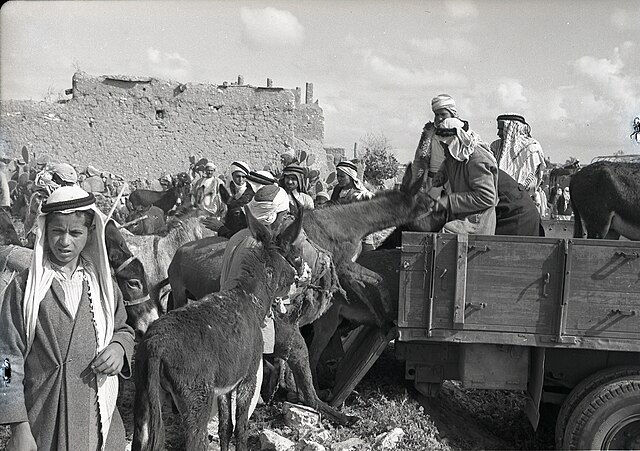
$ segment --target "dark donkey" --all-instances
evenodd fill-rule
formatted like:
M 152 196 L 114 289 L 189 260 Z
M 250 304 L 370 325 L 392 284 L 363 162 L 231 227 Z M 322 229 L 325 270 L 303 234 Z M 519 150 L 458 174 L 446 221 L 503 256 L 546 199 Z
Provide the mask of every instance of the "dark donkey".
M 575 217 L 574 228 L 574 238 L 600 238 L 618 239 L 621 235 L 632 240 L 640 240 L 640 163 L 629 163 L 621 162 L 601 161 L 586 166 L 573 175 L 570 182 L 571 203 Z
M 163 450 L 164 432 L 161 411 L 161 392 L 168 391 L 184 422 L 187 450 L 206 450 L 208 446 L 207 425 L 214 406 L 218 401 L 220 450 L 228 451 L 232 432 L 231 392 L 236 391 L 236 450 L 247 450 L 248 409 L 256 384 L 256 376 L 263 349 L 261 326 L 267 313 L 276 297 L 287 295 L 301 272 L 299 248 L 293 244 L 300 233 L 302 222 L 300 218 L 275 237 L 249 213 L 247 219 L 253 235 L 261 245 L 246 256 L 243 262 L 243 285 L 228 291 L 208 295 L 179 309 L 171 311 L 152 324 L 137 348 L 135 379 L 136 388 L 133 450 Z
M 165 191 L 158 191 L 143 189 L 135 189 L 129 196 L 129 201 L 134 211 L 140 207 L 148 208 L 152 205 L 159 207 L 166 214 L 174 207 L 179 199 L 182 203 L 188 194 L 190 187 L 188 183 L 179 180 L 175 185 Z

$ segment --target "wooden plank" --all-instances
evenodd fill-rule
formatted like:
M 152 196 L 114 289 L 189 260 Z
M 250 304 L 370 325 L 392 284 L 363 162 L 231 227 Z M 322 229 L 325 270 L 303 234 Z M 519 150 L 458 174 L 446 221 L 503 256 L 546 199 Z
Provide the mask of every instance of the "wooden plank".
M 468 234 L 459 234 L 457 237 L 456 276 L 454 300 L 453 323 L 453 328 L 464 328 L 466 295 L 467 273 Z
M 378 328 L 371 326 L 362 326 L 353 337 L 349 345 L 345 350 L 345 355 L 339 364 L 336 376 L 336 381 L 333 391 L 333 396 L 330 402 L 330 406 L 337 407 L 342 404 L 375 362 L 384 350 L 390 341 L 394 339 L 397 335 L 397 331 L 395 328 L 385 334 Z

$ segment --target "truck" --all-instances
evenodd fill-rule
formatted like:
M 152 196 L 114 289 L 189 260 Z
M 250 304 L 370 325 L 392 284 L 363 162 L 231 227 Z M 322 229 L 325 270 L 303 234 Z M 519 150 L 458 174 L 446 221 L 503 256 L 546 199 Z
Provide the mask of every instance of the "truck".
M 555 431 L 557 449 L 640 449 L 640 242 L 578 239 L 566 237 L 489 236 L 416 232 L 403 232 L 400 257 L 397 328 L 386 334 L 372 328 L 364 329 L 345 350 L 347 354 L 332 404 L 339 405 L 391 339 L 395 339 L 396 357 L 404 362 L 406 377 L 422 395 L 435 396 L 444 380 L 457 380 L 464 388 L 522 390 L 527 396 L 525 411 L 533 427 L 539 424 L 541 403 L 560 404 Z

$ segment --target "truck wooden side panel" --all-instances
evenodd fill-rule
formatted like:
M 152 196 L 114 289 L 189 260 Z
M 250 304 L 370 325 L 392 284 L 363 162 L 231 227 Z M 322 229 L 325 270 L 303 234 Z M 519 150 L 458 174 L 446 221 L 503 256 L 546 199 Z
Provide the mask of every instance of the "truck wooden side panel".
M 608 350 L 640 351 L 640 242 L 524 237 L 457 235 L 404 232 L 403 239 L 398 328 L 400 341 L 447 341 L 463 343 L 488 343 L 548 347 L 565 347 Z

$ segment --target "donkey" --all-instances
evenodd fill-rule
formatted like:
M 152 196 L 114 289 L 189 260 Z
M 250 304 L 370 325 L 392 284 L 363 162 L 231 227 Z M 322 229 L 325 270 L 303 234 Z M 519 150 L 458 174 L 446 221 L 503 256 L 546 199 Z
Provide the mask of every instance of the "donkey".
M 158 191 L 143 189 L 137 189 L 130 193 L 128 200 L 133 211 L 139 207 L 147 208 L 154 205 L 162 209 L 166 215 L 178 202 L 178 201 L 183 202 L 187 196 L 190 188 L 187 183 L 179 182 L 166 191 Z
M 570 183 L 571 203 L 575 217 L 574 222 L 574 237 L 579 238 L 618 239 L 621 235 L 632 240 L 640 240 L 640 163 L 634 163 L 603 161 L 598 161 L 583 168 L 572 176 Z
M 249 228 L 261 245 L 243 260 L 243 286 L 224 292 L 206 295 L 202 299 L 170 312 L 152 324 L 137 348 L 135 380 L 136 387 L 133 450 L 159 450 L 163 448 L 164 432 L 161 411 L 161 392 L 168 392 L 183 419 L 186 433 L 186 450 L 207 450 L 207 424 L 214 405 L 218 402 L 220 450 L 228 451 L 232 432 L 231 393 L 236 391 L 236 450 L 247 450 L 248 409 L 256 384 L 256 375 L 262 355 L 263 343 L 260 329 L 266 315 L 277 296 L 286 296 L 301 271 L 299 248 L 293 244 L 298 237 L 302 224 L 301 217 L 273 238 L 270 230 L 247 213 Z
M 197 240 L 210 233 L 202 224 L 199 217 L 195 216 L 184 219 L 177 219 L 172 222 L 172 227 L 166 236 L 148 235 L 134 235 L 127 231 L 121 231 L 132 253 L 142 262 L 147 276 L 149 294 L 154 303 L 160 303 L 161 295 L 167 276 L 167 269 L 177 250 L 182 245 L 191 241 Z
M 275 316 L 275 327 L 276 331 L 274 356 L 287 360 L 293 372 L 304 404 L 319 409 L 334 421 L 344 424 L 352 423 L 352 419 L 321 402 L 314 390 L 306 345 L 298 327 L 314 322 L 329 309 L 333 293 L 340 290 L 339 284 L 350 290 L 376 316 L 376 324 L 383 326 L 390 312 L 380 308 L 389 302 L 368 302 L 369 294 L 362 290 L 361 282 L 365 277 L 379 291 L 375 296 L 381 299 L 390 299 L 390 295 L 376 273 L 354 262 L 361 249 L 361 241 L 367 234 L 393 226 L 416 220 L 429 211 L 432 202 L 425 193 L 420 192 L 422 178 L 411 184 L 411 168 L 409 165 L 400 189 L 380 193 L 370 200 L 340 205 L 334 205 L 304 213 L 304 229 L 317 256 L 331 255 L 331 264 L 320 265 L 323 269 L 312 276 L 323 283 L 311 283 L 324 287 L 297 303 L 293 313 Z M 179 307 L 187 303 L 187 297 L 196 298 L 219 289 L 219 279 L 222 257 L 226 243 L 218 238 L 208 238 L 188 245 L 177 251 L 168 271 L 175 306 Z M 310 264 L 313 269 L 318 265 Z

